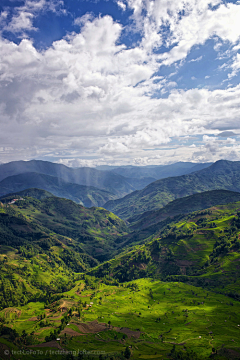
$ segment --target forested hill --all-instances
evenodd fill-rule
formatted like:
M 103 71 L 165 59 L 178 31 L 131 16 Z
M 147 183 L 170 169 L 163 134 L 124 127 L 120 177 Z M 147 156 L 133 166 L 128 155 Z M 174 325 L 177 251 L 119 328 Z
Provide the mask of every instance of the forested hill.
M 235 351 L 239 347 L 240 253 L 240 202 L 217 206 L 216 201 L 227 201 L 239 195 L 226 191 L 212 191 L 182 199 L 182 209 L 186 211 L 189 203 L 196 208 L 212 201 L 213 207 L 185 215 L 181 214 L 156 223 L 140 231 L 129 234 L 125 223 L 115 215 L 102 208 L 87 209 L 67 199 L 60 199 L 43 190 L 30 189 L 3 198 L 0 207 L 0 356 L 7 360 L 6 351 L 17 351 L 24 348 L 25 353 L 19 351 L 18 359 L 25 360 L 27 351 L 36 349 L 35 353 L 28 355 L 29 359 L 56 359 L 55 353 L 48 357 L 49 346 L 59 350 L 59 344 L 64 350 L 85 349 L 86 344 L 99 351 L 103 348 L 116 359 L 130 358 L 134 359 L 156 357 L 156 353 L 169 359 L 200 360 L 213 358 L 212 341 L 218 342 L 217 352 L 225 355 L 218 359 L 238 359 L 239 352 Z M 173 201 L 172 210 L 178 210 L 181 204 Z M 80 358 L 75 356 L 67 357 L 63 354 L 59 360 Z M 141 232 L 143 243 L 135 245 Z M 237 357 L 229 357 L 233 347 Z M 39 345 L 45 355 L 38 356 Z M 179 351 L 185 342 L 189 347 Z M 126 243 L 128 236 L 132 243 Z M 227 344 L 225 349 L 221 344 Z M 129 250 L 128 245 L 133 245 Z
M 115 245 L 114 241 L 117 236 L 122 236 L 128 232 L 125 223 L 116 216 L 103 208 L 94 208 L 88 209 L 76 204 L 70 200 L 49 196 L 41 200 L 30 197 L 25 197 L 13 195 L 1 200 L 5 203 L 0 203 L 0 242 L 1 292 L 3 297 L 0 301 L 2 307 L 25 303 L 31 299 L 41 298 L 46 293 L 65 291 L 71 285 L 76 273 L 85 271 L 99 262 L 109 258 Z
M 164 224 L 159 228 L 152 226 L 152 232 L 145 233 L 145 241 L 143 245 L 137 245 L 122 255 L 99 266 L 95 269 L 91 270 L 89 273 L 99 277 L 109 276 L 109 274 L 120 281 L 129 281 L 135 279 L 149 277 L 158 278 L 166 281 L 181 281 L 200 286 L 206 286 L 213 289 L 217 289 L 233 296 L 240 300 L 240 269 L 239 265 L 240 257 L 240 202 L 230 204 L 215 206 L 208 209 L 194 212 L 185 216 L 176 217 L 170 222 Z
M 238 201 L 240 201 L 240 193 L 226 190 L 213 190 L 209 191 L 203 192 L 180 198 L 172 201 L 162 208 L 158 210 L 152 211 L 147 212 L 139 215 L 134 216 L 128 219 L 131 229 L 140 230 L 158 223 L 170 217 L 174 217 L 181 214 L 187 214 L 196 211 L 206 209 L 212 206 L 226 204 Z
M 111 200 L 104 205 L 105 208 L 113 212 L 122 218 L 125 219 L 144 212 L 158 209 L 175 199 L 209 190 L 222 189 L 240 192 L 240 162 L 233 162 L 224 160 L 220 160 L 213 164 L 209 167 L 190 174 L 177 177 L 173 177 L 159 180 L 152 183 L 141 190 L 133 192 L 121 199 Z

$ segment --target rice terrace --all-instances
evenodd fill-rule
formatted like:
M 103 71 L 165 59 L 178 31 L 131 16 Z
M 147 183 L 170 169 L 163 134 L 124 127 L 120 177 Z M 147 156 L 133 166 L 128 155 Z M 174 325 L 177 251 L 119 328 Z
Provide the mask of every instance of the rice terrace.
M 48 341 L 40 345 L 32 345 L 25 347 L 25 352 L 21 358 L 32 359 L 31 355 L 27 356 L 27 349 L 47 351 L 48 347 L 53 350 L 49 358 L 62 358 L 55 349 L 60 349 L 67 352 L 67 349 L 74 354 L 85 351 L 95 351 L 113 358 L 129 347 L 133 359 L 171 358 L 171 354 L 182 353 L 191 358 L 208 358 L 218 352 L 221 358 L 230 358 L 236 354 L 240 346 L 239 327 L 239 302 L 200 288 L 176 282 L 165 283 L 148 279 L 137 280 L 120 286 L 114 286 L 98 283 L 95 278 L 88 277 L 88 284 L 78 295 L 77 288 L 85 282 L 80 282 L 69 292 L 62 294 L 63 298 L 51 304 L 51 309 L 47 309 L 42 302 L 33 303 L 23 306 L 20 316 L 16 317 L 14 310 L 0 312 L 6 318 L 9 328 L 14 322 L 14 329 L 19 333 L 29 334 L 34 333 L 37 342 Z M 15 349 L 7 339 L 1 339 L 2 353 L 4 348 Z M 63 311 L 61 305 L 64 301 L 69 310 Z M 57 334 L 61 341 L 57 341 L 53 334 Z M 31 335 L 27 335 L 25 339 L 27 344 Z M 63 329 L 63 323 L 67 323 Z

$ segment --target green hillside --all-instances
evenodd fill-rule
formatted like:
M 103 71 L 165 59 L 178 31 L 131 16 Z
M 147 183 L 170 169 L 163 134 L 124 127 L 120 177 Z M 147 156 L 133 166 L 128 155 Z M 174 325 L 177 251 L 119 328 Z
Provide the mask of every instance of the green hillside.
M 5 198 L 6 198 L 5 202 L 6 201 L 7 202 L 7 198 L 11 199 L 15 197 L 32 197 L 36 199 L 41 200 L 48 197 L 53 197 L 54 195 L 48 191 L 36 188 L 28 188 L 28 189 L 13 193 L 10 195 L 5 195 L 0 197 L 0 200 Z
M 177 200 L 166 206 L 162 214 L 152 213 L 139 220 L 138 230 L 130 232 L 125 223 L 115 215 L 102 208 L 86 208 L 69 200 L 58 198 L 42 190 L 32 189 L 3 198 L 0 207 L 0 359 L 47 360 L 111 359 L 115 360 L 134 359 L 228 360 L 240 358 L 240 201 L 222 205 L 216 203 L 235 199 L 240 195 L 227 191 L 212 191 Z M 186 212 L 209 204 L 213 206 L 186 214 L 179 213 L 179 208 Z M 172 211 L 172 217 L 164 217 Z
M 233 191 L 240 192 L 240 162 L 234 162 L 222 160 L 213 164 L 209 167 L 190 174 L 177 177 L 172 177 L 159 180 L 152 183 L 143 189 L 130 194 L 121 199 L 113 200 L 108 201 L 104 206 L 107 209 L 113 212 L 122 218 L 126 219 L 142 213 L 148 211 L 156 210 L 164 206 L 175 199 L 202 192 L 211 190 L 222 189 Z
M 154 211 L 147 212 L 133 217 L 128 219 L 128 221 L 130 224 L 130 228 L 134 230 L 140 230 L 155 224 L 168 218 L 169 217 L 173 217 L 181 214 L 185 214 L 190 213 L 194 211 L 206 209 L 212 206 L 217 205 L 227 204 L 233 202 L 240 201 L 240 193 L 224 190 L 213 190 L 199 193 L 181 198 L 175 200 L 169 203 L 161 209 Z
M 76 273 L 84 271 L 97 264 L 99 260 L 108 259 L 114 244 L 115 237 L 126 233 L 126 226 L 124 222 L 111 213 L 101 208 L 94 208 L 88 209 L 76 204 L 70 200 L 58 198 L 53 196 L 38 200 L 31 197 L 23 197 L 17 195 L 13 204 L 13 196 L 2 199 L 0 210 L 0 238 L 1 296 L 1 307 L 8 305 L 25 304 L 31 299 L 35 299 L 52 293 L 61 292 L 72 285 Z
M 139 238 L 137 233 L 131 234 L 123 238 L 124 240 L 128 239 L 128 245 L 141 239 L 140 235 L 145 237 L 145 244 L 134 247 L 131 251 L 117 257 L 97 267 L 90 273 L 101 278 L 110 274 L 120 281 L 129 281 L 135 279 L 151 276 L 156 277 L 164 281 L 169 279 L 186 282 L 196 285 L 203 285 L 213 289 L 217 288 L 224 292 L 230 292 L 234 290 L 238 295 L 240 300 L 240 267 L 238 263 L 240 260 L 240 201 L 232 204 L 215 206 L 205 210 L 194 212 L 186 216 L 180 216 L 160 225 L 156 224 L 139 232 Z M 127 245 L 126 241 L 122 246 Z

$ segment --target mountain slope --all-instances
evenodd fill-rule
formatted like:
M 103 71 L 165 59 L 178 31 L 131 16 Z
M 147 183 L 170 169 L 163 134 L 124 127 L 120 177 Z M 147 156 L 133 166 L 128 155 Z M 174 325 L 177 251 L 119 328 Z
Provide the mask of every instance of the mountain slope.
M 8 195 L 9 195 L 10 199 L 11 198 L 16 195 L 18 197 L 31 197 L 40 200 L 44 199 L 48 197 L 52 197 L 55 196 L 51 193 L 47 191 L 40 189 L 34 188 L 30 188 L 28 189 L 17 192 L 14 194 L 10 194 L 5 195 L 0 197 L 0 201 L 2 197 L 3 198 L 7 198 Z
M 96 206 L 101 206 L 109 199 L 113 199 L 115 196 L 111 193 L 104 190 L 98 189 L 93 187 L 80 185 L 66 182 L 62 179 L 51 176 L 38 173 L 23 173 L 25 174 L 16 175 L 6 178 L 0 182 L 0 196 L 3 196 L 7 194 L 12 193 L 31 188 L 37 188 L 45 190 L 52 193 L 53 195 L 70 199 L 87 207 Z
M 102 208 L 93 207 L 89 209 L 77 204 L 70 200 L 53 196 L 43 198 L 41 201 L 31 197 L 25 197 L 21 200 L 23 192 L 19 192 L 20 195 L 14 194 L 0 199 L 5 207 L 5 212 L 9 213 L 11 210 L 15 213 L 17 212 L 22 219 L 22 215 L 33 224 L 38 227 L 43 227 L 45 232 L 57 234 L 61 236 L 66 236 L 72 239 L 70 242 L 74 241 L 81 246 L 84 251 L 95 258 L 109 258 L 116 236 L 121 236 L 128 231 L 125 222 L 118 218 L 117 216 Z M 13 203 L 12 199 L 20 199 Z M 35 188 L 35 193 L 39 190 Z M 34 234 L 29 236 L 34 238 Z M 11 245 L 11 242 L 6 245 Z M 10 221 L 9 226 L 12 225 Z
M 148 176 L 145 178 L 140 179 L 126 178 L 120 175 L 106 171 L 102 171 L 92 168 L 85 167 L 79 168 L 70 168 L 64 165 L 45 161 L 35 160 L 29 161 L 16 161 L 0 165 L 0 181 L 10 176 L 33 172 L 53 176 L 61 179 L 67 182 L 78 184 L 78 185 L 91 186 L 108 191 L 120 197 L 121 197 L 135 190 L 140 189 L 152 182 L 155 179 Z
M 128 195 L 121 199 L 111 200 L 104 205 L 105 208 L 112 211 L 122 218 L 126 219 L 140 213 L 147 211 L 156 210 L 162 207 L 171 201 L 178 198 L 209 190 L 222 189 L 240 192 L 240 162 L 235 162 L 220 160 L 213 164 L 209 167 L 187 175 L 162 179 L 152 183 L 140 191 L 136 191 Z
M 54 292 L 66 291 L 76 277 L 74 273 L 82 272 L 94 266 L 100 261 L 109 259 L 112 251 L 116 246 L 114 241 L 116 237 L 126 234 L 127 230 L 125 223 L 116 216 L 103 208 L 94 208 L 88 209 L 69 200 L 51 196 L 46 197 L 41 200 L 30 197 L 24 197 L 20 194 L 3 198 L 0 204 L 0 286 L 1 290 L 0 303 L 1 307 L 23 304 L 30 300 L 38 298 L 44 295 L 45 291 L 49 293 Z M 15 292 L 9 290 L 15 287 Z M 36 197 L 37 189 L 34 190 Z
M 226 204 L 238 201 L 240 201 L 240 193 L 230 191 L 226 190 L 213 190 L 200 193 L 177 199 L 169 203 L 165 206 L 159 210 L 147 212 L 133 217 L 128 219 L 131 229 L 141 230 L 142 229 L 148 227 L 166 219 L 166 218 L 171 217 L 182 214 L 187 214 L 196 211 L 206 209 L 212 206 Z
M 236 201 L 240 201 L 240 193 L 223 190 L 212 190 L 214 191 L 209 191 L 192 195 L 187 197 L 178 199 L 171 202 L 159 210 L 146 212 L 128 219 L 129 233 L 115 240 L 117 247 L 114 256 L 121 254 L 123 248 L 126 250 L 134 246 L 143 244 L 155 238 L 165 227 L 186 217 L 186 214 L 196 211 L 207 209 L 212 206 L 231 203 Z
M 188 282 L 198 286 L 208 286 L 213 288 L 222 289 L 227 293 L 236 292 L 236 297 L 240 299 L 240 269 L 239 265 L 240 257 L 240 202 L 216 206 L 204 210 L 198 211 L 171 221 L 158 229 L 152 226 L 152 231 L 150 236 L 145 238 L 144 244 L 133 247 L 133 249 L 91 270 L 89 273 L 99 277 L 105 276 L 109 274 L 120 281 L 128 281 L 144 277 L 156 277 L 164 280 Z
M 56 359 L 60 353 L 69 351 L 68 358 L 75 359 L 78 352 L 89 344 L 91 353 L 101 352 L 115 359 L 131 358 L 138 359 L 145 358 L 188 359 L 239 359 L 240 265 L 240 202 L 217 206 L 181 216 L 150 234 L 153 238 L 145 238 L 145 245 L 137 246 L 113 259 L 96 266 L 97 262 L 88 252 L 99 244 L 102 248 L 109 244 L 113 250 L 117 239 L 121 240 L 126 228 L 124 222 L 102 208 L 86 209 L 69 200 L 56 198 L 41 190 L 29 189 L 23 194 L 5 197 L 0 207 L 0 305 L 0 354 L 4 360 L 10 353 L 23 360 L 27 357 L 31 359 Z M 197 194 L 192 206 L 207 205 L 207 195 L 200 200 Z M 62 350 L 49 351 L 49 347 L 56 349 L 60 343 Z M 228 194 L 223 193 L 220 198 L 227 198 Z M 25 196 L 32 193 L 35 198 Z

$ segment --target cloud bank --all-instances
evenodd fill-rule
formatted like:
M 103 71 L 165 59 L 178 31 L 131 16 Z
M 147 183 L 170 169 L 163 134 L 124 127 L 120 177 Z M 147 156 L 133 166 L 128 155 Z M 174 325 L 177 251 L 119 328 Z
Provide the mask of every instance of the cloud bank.
M 210 1 L 130 0 L 118 2 L 119 10 L 123 12 L 127 9 L 132 11 L 128 34 L 139 33 L 139 39 L 130 46 L 120 40 L 126 27 L 109 15 L 97 16 L 87 13 L 82 17 L 75 19 L 76 31 L 55 42 L 48 48 L 40 51 L 35 46 L 30 34 L 38 31 L 33 21 L 41 11 L 59 12 L 59 2 L 42 1 L 25 1 L 25 5 L 15 9 L 13 16 L 9 20 L 7 10 L 1 13 L 0 20 L 2 27 L 0 42 L 0 91 L 1 161 L 36 158 L 52 159 L 71 165 L 94 165 L 106 163 L 118 164 L 127 163 L 138 164 L 161 163 L 183 160 L 208 161 L 220 158 L 239 159 L 239 109 L 240 83 L 229 84 L 224 87 L 220 84 L 212 90 L 205 86 L 183 89 L 167 75 L 158 75 L 162 68 L 175 67 L 176 74 L 192 50 L 212 39 L 228 46 L 232 53 L 227 64 L 226 80 L 236 79 L 240 69 L 239 49 L 240 31 L 239 23 L 240 5 L 216 0 Z M 6 32 L 18 33 L 22 38 L 18 44 L 5 37 Z M 204 58 L 201 54 L 188 62 L 198 67 Z M 236 138 L 224 137 L 218 138 L 218 134 L 225 131 L 233 132 Z

